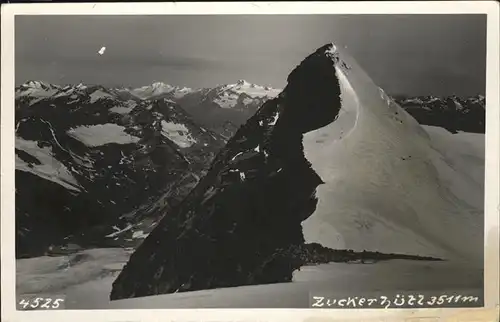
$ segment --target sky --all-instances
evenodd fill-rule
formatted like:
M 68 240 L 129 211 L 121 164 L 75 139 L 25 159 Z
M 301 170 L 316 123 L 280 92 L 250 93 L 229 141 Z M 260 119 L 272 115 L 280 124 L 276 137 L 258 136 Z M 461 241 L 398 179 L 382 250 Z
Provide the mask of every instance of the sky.
M 159 81 L 173 85 L 199 88 L 231 83 L 244 79 L 252 83 L 282 88 L 286 85 L 286 77 L 306 56 L 325 44 L 332 42 L 339 46 L 347 46 L 347 50 L 379 86 L 391 94 L 444 96 L 449 95 L 467 96 L 485 93 L 486 43 L 486 15 L 230 15 L 183 16 L 177 15 L 137 16 L 15 16 L 15 69 L 16 85 L 29 80 L 39 80 L 56 84 L 74 84 L 79 82 L 109 86 L 143 86 Z M 107 49 L 102 56 L 97 53 L 104 45 Z

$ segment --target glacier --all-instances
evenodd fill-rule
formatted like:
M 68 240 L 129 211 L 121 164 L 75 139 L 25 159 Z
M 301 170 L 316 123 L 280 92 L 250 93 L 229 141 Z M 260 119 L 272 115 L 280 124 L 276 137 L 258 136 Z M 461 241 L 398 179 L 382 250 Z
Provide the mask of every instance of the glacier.
M 39 146 L 39 142 L 27 140 L 16 136 L 15 141 L 16 150 L 17 149 L 26 153 L 37 160 L 37 164 L 30 165 L 16 154 L 15 159 L 16 170 L 30 173 L 58 184 L 72 191 L 80 192 L 82 188 L 76 179 L 66 166 L 55 158 L 51 147 L 43 147 Z
M 66 132 L 68 135 L 80 141 L 90 147 L 100 146 L 113 143 L 116 144 L 128 144 L 140 142 L 140 138 L 136 137 L 125 132 L 125 127 L 112 123 L 107 123 L 105 124 L 89 125 L 72 128 Z
M 484 143 L 480 146 L 484 136 L 462 134 L 454 135 L 443 129 L 438 133 L 434 128 L 419 125 L 410 115 L 387 96 L 342 49 L 334 48 L 334 59 L 338 59 L 335 70 L 341 86 L 342 108 L 337 120 L 322 128 L 306 133 L 303 140 L 305 155 L 314 170 L 325 183 L 317 188 L 318 205 L 315 212 L 301 224 L 306 242 L 316 242 L 330 248 L 375 251 L 390 253 L 414 254 L 450 259 L 470 261 L 482 266 L 483 247 Z M 472 160 L 479 167 L 479 171 L 469 171 Z M 463 144 L 463 138 L 471 139 L 473 144 Z M 455 165 L 464 163 L 468 166 L 460 169 Z M 453 155 L 453 149 L 461 149 L 460 153 Z

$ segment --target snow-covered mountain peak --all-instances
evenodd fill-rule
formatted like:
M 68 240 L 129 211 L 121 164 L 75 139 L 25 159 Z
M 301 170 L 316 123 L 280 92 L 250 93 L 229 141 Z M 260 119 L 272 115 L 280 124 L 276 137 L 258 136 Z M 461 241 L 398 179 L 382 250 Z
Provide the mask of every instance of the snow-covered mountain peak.
M 249 86 L 252 84 L 248 82 L 245 80 L 241 79 L 237 81 L 236 84 L 238 86 L 245 86 L 245 85 Z
M 143 86 L 135 89 L 133 90 L 137 92 L 142 92 L 149 93 L 153 95 L 155 94 L 159 94 L 169 92 L 175 89 L 175 87 L 171 85 L 167 84 L 163 82 L 155 82 L 150 85 Z
M 271 87 L 267 86 L 258 85 L 253 83 L 251 83 L 245 80 L 239 80 L 234 84 L 229 84 L 224 87 L 224 89 L 234 91 L 240 94 L 244 93 L 252 97 L 263 97 L 265 96 L 270 97 L 274 97 L 278 95 L 281 89 L 275 89 Z
M 137 97 L 141 99 L 150 99 L 162 95 L 170 95 L 176 98 L 180 98 L 193 90 L 191 88 L 183 87 L 179 87 L 164 83 L 165 82 L 155 82 L 150 85 L 137 88 L 130 90 L 130 93 Z
M 48 89 L 53 87 L 55 87 L 51 85 L 42 81 L 30 80 L 21 85 L 21 87 L 27 87 L 41 89 Z
M 151 86 L 152 88 L 158 90 L 171 90 L 175 88 L 175 87 L 169 84 L 167 84 L 163 82 L 155 82 L 151 84 Z
M 339 51 L 339 47 L 337 47 L 334 43 L 330 43 L 326 45 L 317 50 L 321 52 L 323 51 L 326 56 L 331 59 L 335 66 L 342 69 L 345 73 L 346 72 L 350 69 L 349 63 L 348 65 L 344 60 L 341 59 L 341 52 Z
M 42 81 L 30 80 L 22 84 L 17 87 L 18 91 L 28 90 L 30 89 L 33 91 L 46 91 L 58 89 L 61 87 L 56 85 L 55 85 L 44 82 Z
M 246 108 L 249 106 L 260 106 L 263 102 L 265 100 L 278 96 L 282 89 L 277 89 L 267 86 L 258 85 L 241 79 L 235 83 L 217 86 L 213 89 L 208 91 L 206 95 L 206 99 L 209 99 L 222 108 Z
M 437 147 L 449 150 L 449 146 L 441 146 L 435 134 L 446 135 L 449 144 L 457 144 L 450 133 L 423 127 L 379 88 L 355 61 L 341 48 L 336 48 L 334 55 L 334 70 L 340 86 L 341 109 L 336 120 L 323 127 L 306 133 L 303 141 L 305 157 L 324 183 L 317 188 L 316 195 L 319 201 L 315 212 L 302 223 L 305 240 L 311 243 L 315 242 L 330 248 L 371 249 L 388 253 L 413 253 L 451 259 L 466 258 L 476 262 L 481 261 L 482 233 L 479 223 L 483 196 L 458 188 L 466 182 L 468 186 L 481 185 L 482 175 L 473 178 L 450 167 L 446 151 L 436 152 Z M 464 233 L 471 239 L 467 245 L 462 245 L 460 241 Z M 456 97 L 449 97 L 446 104 L 457 104 Z M 369 235 L 358 227 L 368 227 Z M 443 235 L 442 231 L 447 229 L 454 233 Z M 349 191 L 349 197 L 345 198 L 344 191 Z M 453 200 L 460 200 L 466 207 Z M 349 65 L 349 70 L 345 71 L 345 64 Z
M 83 90 L 88 88 L 89 87 L 81 82 L 75 86 L 77 89 L 81 89 Z
M 16 99 L 23 97 L 32 102 L 38 101 L 51 96 L 58 92 L 61 88 L 59 86 L 50 84 L 40 81 L 30 80 L 21 85 L 17 87 L 15 93 Z

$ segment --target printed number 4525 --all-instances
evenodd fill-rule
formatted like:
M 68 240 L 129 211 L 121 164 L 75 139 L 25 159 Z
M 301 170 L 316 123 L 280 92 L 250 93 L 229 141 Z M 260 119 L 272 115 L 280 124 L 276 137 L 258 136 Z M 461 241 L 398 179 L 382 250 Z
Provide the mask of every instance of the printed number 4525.
M 18 303 L 24 308 L 22 309 L 27 309 L 28 307 L 34 309 L 38 308 L 45 309 L 55 309 L 59 308 L 64 299 L 40 298 L 37 298 L 28 300 L 23 299 Z

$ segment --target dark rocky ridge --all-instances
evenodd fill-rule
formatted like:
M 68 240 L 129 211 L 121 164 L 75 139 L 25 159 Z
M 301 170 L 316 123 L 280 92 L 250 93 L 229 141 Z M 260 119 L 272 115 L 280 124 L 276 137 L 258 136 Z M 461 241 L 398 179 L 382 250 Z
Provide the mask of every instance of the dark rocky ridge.
M 472 133 L 485 133 L 485 100 L 484 96 L 479 95 L 474 97 L 462 98 L 456 96 L 442 97 L 434 97 L 430 96 L 416 97 L 411 98 L 398 96 L 394 97 L 395 101 L 411 115 L 421 124 L 426 125 L 442 127 L 453 133 L 460 131 Z
M 370 263 L 387 260 L 402 259 L 409 260 L 432 261 L 442 261 L 442 259 L 431 257 L 389 253 L 390 254 L 384 253 L 368 251 L 356 252 L 352 250 L 340 250 L 327 248 L 317 243 L 311 243 L 309 244 L 293 245 L 285 249 L 281 249 L 272 255 L 270 259 L 276 261 L 277 258 L 283 258 L 289 261 L 293 261 L 293 267 L 299 267 L 307 265 L 314 265 L 335 262 L 343 262 L 341 263 L 351 262 Z
M 340 108 L 340 89 L 333 62 L 325 53 L 332 45 L 325 45 L 306 58 L 288 77 L 288 85 L 277 98 L 267 101 L 237 132 L 215 159 L 208 173 L 179 206 L 169 212 L 135 252 L 114 283 L 110 297 L 112 300 L 168 293 L 244 285 L 272 283 L 291 281 L 293 271 L 307 262 L 318 262 L 319 255 L 304 259 L 297 255 L 306 251 L 300 223 L 314 212 L 316 206 L 315 189 L 322 182 L 303 155 L 302 134 L 333 122 Z

